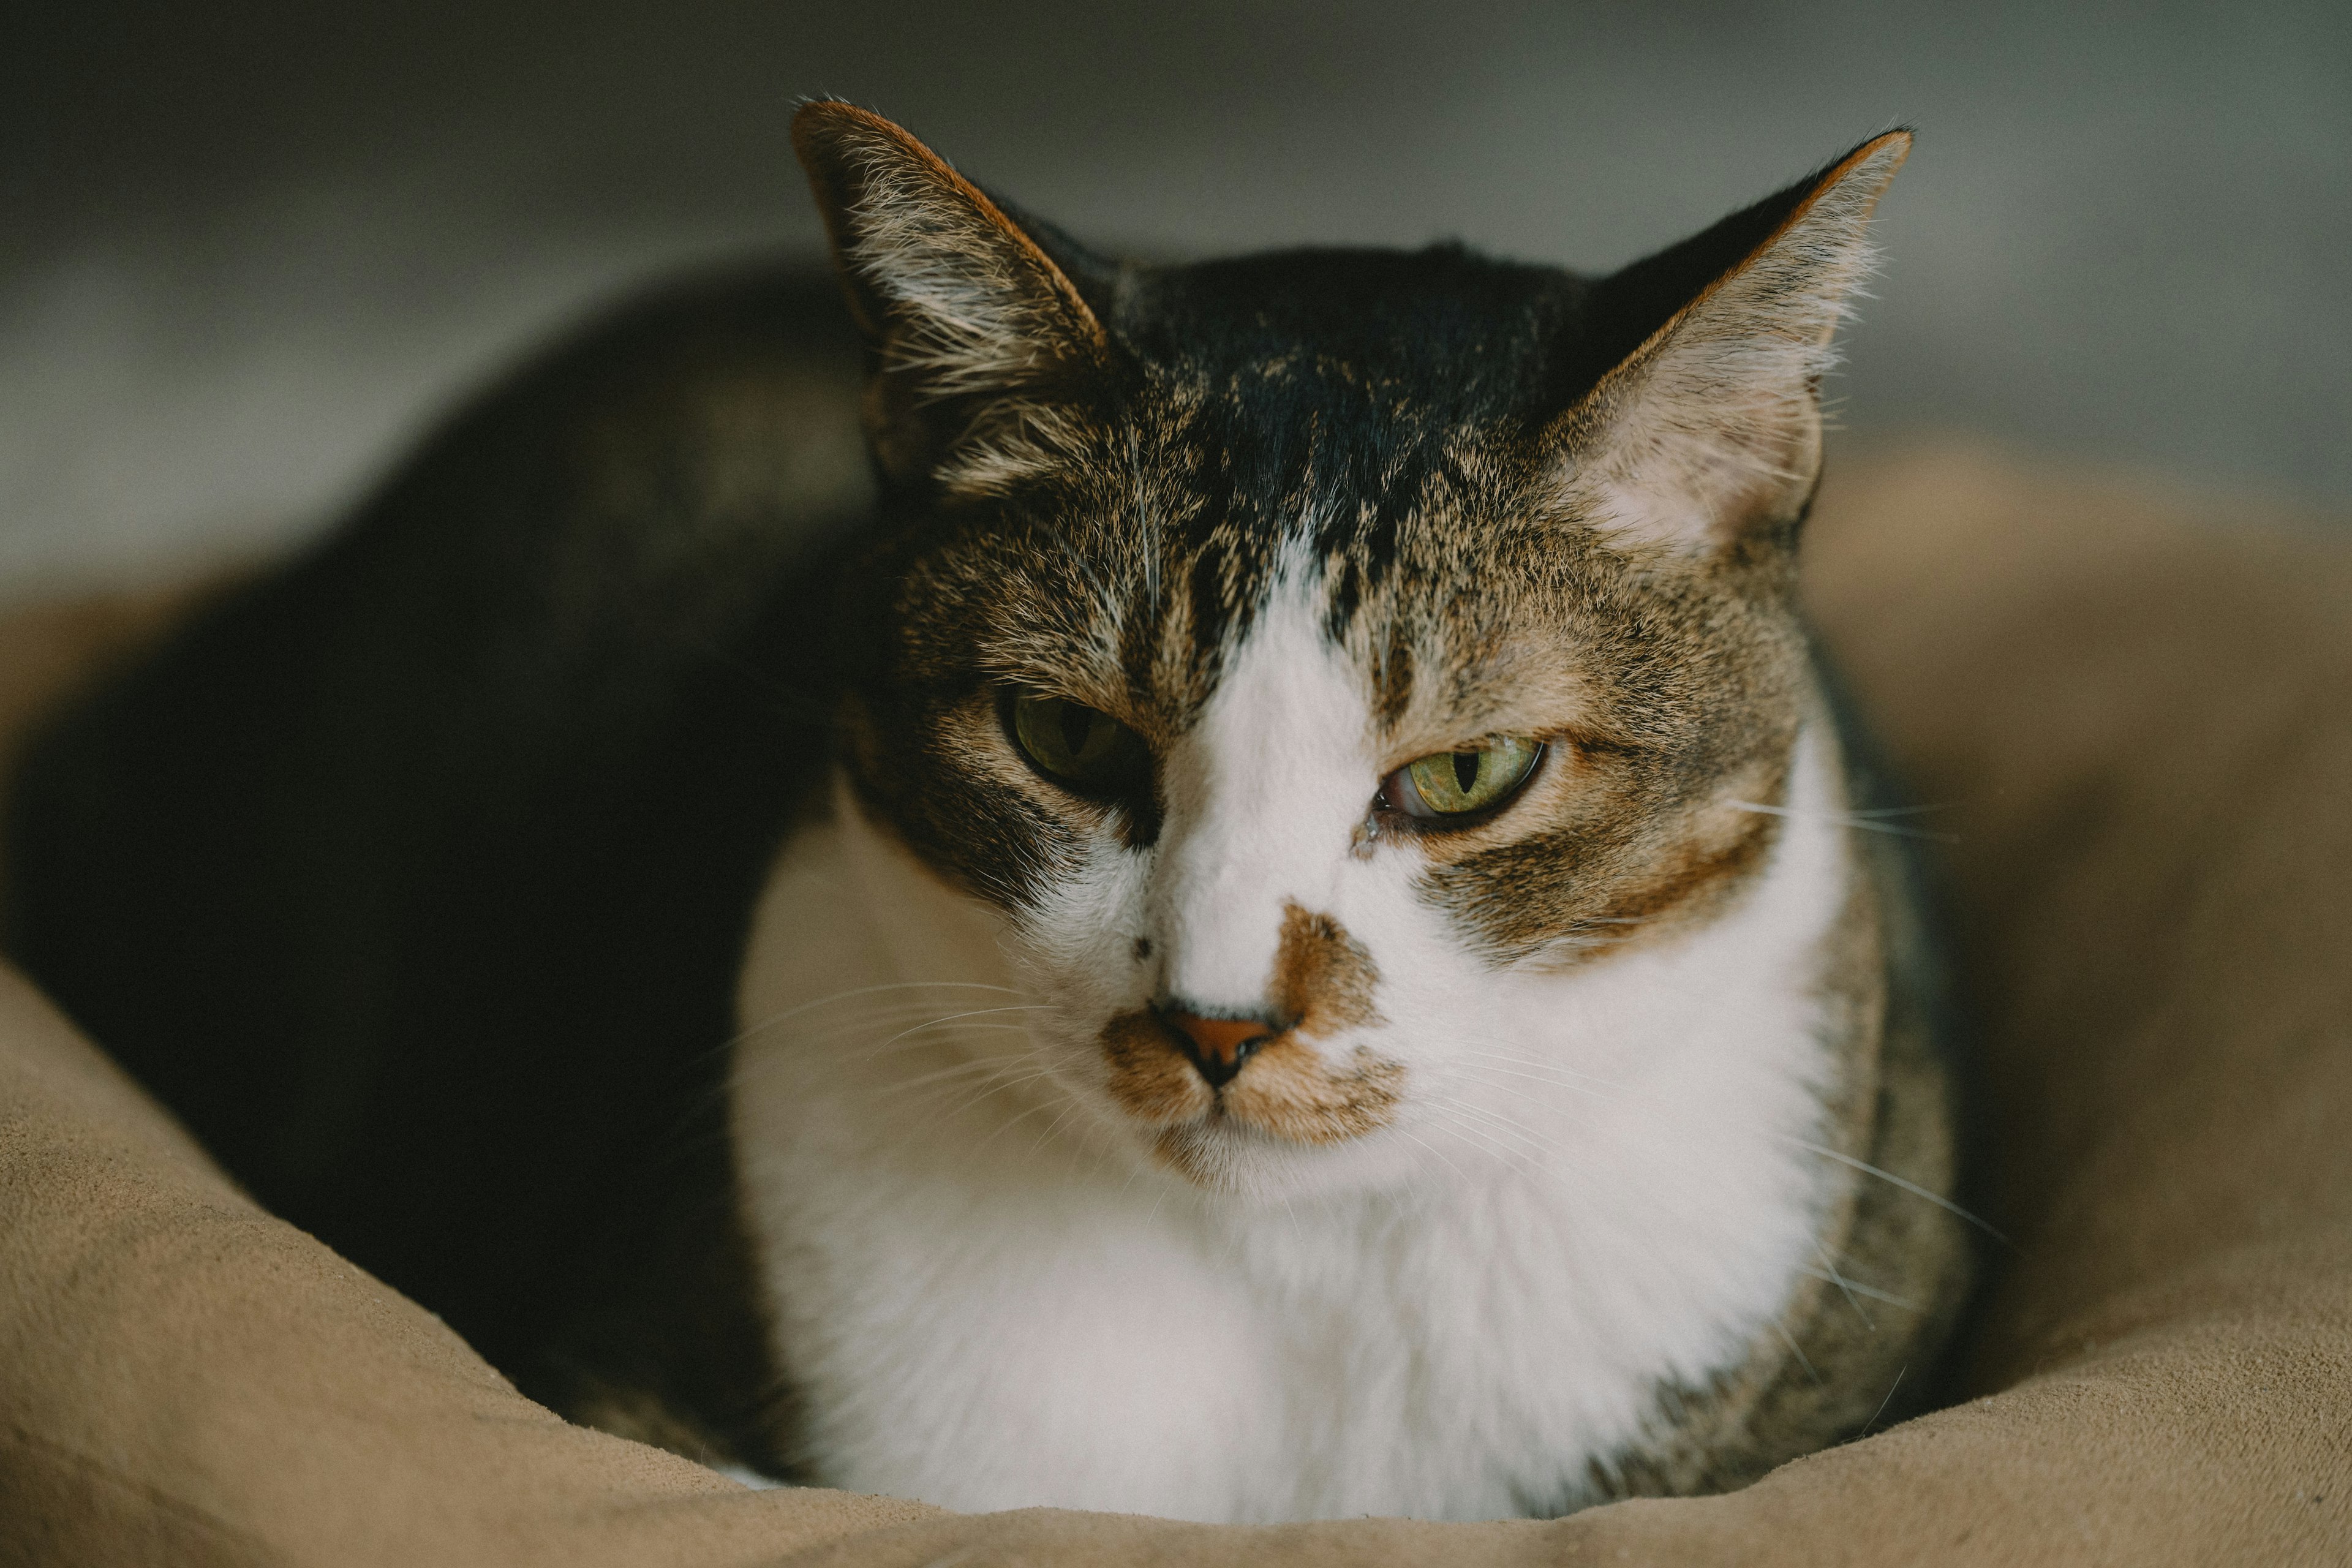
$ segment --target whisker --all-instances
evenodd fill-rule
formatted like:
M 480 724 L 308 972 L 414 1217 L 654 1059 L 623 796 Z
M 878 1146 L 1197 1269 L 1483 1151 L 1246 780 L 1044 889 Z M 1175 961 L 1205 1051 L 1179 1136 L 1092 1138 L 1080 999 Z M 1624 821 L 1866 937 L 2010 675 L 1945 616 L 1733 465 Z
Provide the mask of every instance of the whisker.
M 928 1031 L 960 1021 L 1028 1009 L 1011 1007 L 946 1015 L 929 1015 L 925 1012 L 901 1013 L 860 1019 L 844 1025 L 792 1035 L 785 1043 L 793 1047 L 815 1044 L 866 1030 L 879 1037 L 857 1051 L 856 1059 L 866 1059 Z M 1020 1027 L 1014 1025 L 996 1026 Z
M 1442 1099 L 1433 1097 L 1426 1102 L 1432 1110 L 1445 1111 L 1458 1118 L 1464 1118 L 1496 1137 L 1510 1139 L 1524 1151 L 1524 1158 L 1538 1155 L 1562 1157 L 1565 1152 L 1556 1142 L 1543 1138 L 1507 1117 L 1457 1097 L 1448 1096 Z
M 1050 1068 L 1039 1068 L 1027 1073 L 1004 1079 L 960 1103 L 952 1110 L 934 1119 L 933 1126 L 963 1113 L 1006 1089 L 1050 1077 Z
M 1531 1156 L 1524 1155 L 1523 1173 L 1537 1175 L 1549 1174 L 1555 1168 L 1570 1173 L 1579 1181 L 1601 1193 L 1622 1194 L 1629 1190 L 1624 1171 L 1612 1164 L 1596 1163 L 1565 1143 L 1544 1138 L 1513 1119 L 1454 1096 L 1423 1101 L 1432 1109 L 1483 1119 L 1477 1125 L 1498 1129 L 1532 1145 L 1550 1164 L 1538 1164 Z
M 847 989 L 796 1005 L 748 1026 L 728 1043 L 732 1044 L 810 1011 L 848 1000 L 882 994 L 914 989 L 951 988 L 991 991 L 1005 994 L 1026 996 L 1015 988 L 985 983 L 950 981 L 916 981 L 878 984 Z
M 1617 1080 L 1584 1071 L 1540 1056 L 1496 1049 L 1491 1045 L 1483 1047 L 1466 1044 L 1456 1039 L 1451 1047 L 1466 1054 L 1484 1056 L 1529 1068 L 1539 1068 L 1555 1074 L 1566 1075 L 1599 1088 L 1619 1089 L 1631 1093 L 1637 1091 Z
M 1607 1100 L 1612 1092 L 1622 1095 L 1630 1095 L 1637 1092 L 1604 1079 L 1588 1078 L 1590 1081 L 1579 1082 L 1516 1066 L 1489 1066 L 1476 1069 L 1480 1072 L 1538 1082 Z M 1501 1062 L 1516 1062 L 1525 1060 L 1492 1051 L 1482 1051 L 1468 1047 L 1459 1047 L 1467 1055 L 1488 1057 Z
M 972 1075 L 1008 1071 L 1011 1065 L 1004 1061 L 983 1059 L 960 1063 L 882 1086 L 875 1091 L 875 1097 L 908 1092 L 936 1083 Z
M 1958 835 L 1907 826 L 1863 813 L 1806 810 L 1738 800 L 1725 803 L 1738 810 L 1789 818 L 1820 820 L 1853 828 L 1897 836 L 1947 843 L 1960 842 Z
M 1516 1162 L 1528 1159 L 1530 1152 L 1517 1144 L 1507 1142 L 1495 1131 L 1466 1114 L 1466 1106 L 1460 1102 L 1446 1102 L 1433 1099 L 1423 1101 L 1422 1109 L 1427 1115 L 1444 1119 L 1448 1131 L 1464 1138 L 1475 1137 L 1482 1147 Z
M 1775 1317 L 1770 1324 L 1818 1388 L 1825 1386 L 1824 1380 L 1802 1350 L 1797 1340 L 1779 1319 Z
M 963 1023 L 968 1018 L 992 1018 L 999 1013 L 1028 1013 L 1038 1010 L 1030 1006 L 984 1006 L 967 1013 L 948 1013 L 945 1018 L 934 1018 L 901 1030 L 861 1053 L 861 1061 L 881 1056 L 900 1042 L 951 1024 L 968 1030 L 1014 1030 L 1028 1033 L 1028 1026 L 1016 1023 Z
M 1296 1205 L 1287 1188 L 1283 1188 L 1280 1194 L 1284 1208 L 1291 1231 L 1294 1241 L 1303 1248 L 1307 1246 L 1307 1234 Z
M 1822 1145 L 1784 1134 L 1773 1134 L 1819 1155 L 1878 1178 L 1929 1202 L 1983 1231 L 1988 1236 L 2006 1246 L 2011 1241 L 2002 1232 L 1970 1212 L 1943 1196 L 1868 1163 Z
M 982 1037 L 1004 1033 L 1027 1034 L 1025 1025 L 939 1020 L 919 1037 L 914 1031 L 904 1031 L 886 1040 L 859 1047 L 846 1047 L 826 1053 L 836 1064 L 874 1062 L 885 1058 L 950 1046 L 961 1040 L 976 1049 L 982 1047 Z M 763 1054 L 756 1058 L 738 1061 L 722 1092 L 761 1085 L 774 1076 L 796 1071 L 801 1063 L 788 1056 Z M 999 1065 L 1017 1053 L 1003 1053 L 982 1058 L 981 1065 Z M 794 1046 L 822 1046 L 823 1035 L 795 1038 Z
M 1877 1326 L 1861 1306 L 1855 1287 L 1843 1276 L 1827 1256 L 1817 1249 L 1817 1256 L 1822 1257 L 1824 1271 L 1817 1271 L 1800 1265 L 1800 1270 L 1814 1278 L 1826 1279 L 1835 1285 L 1855 1314 L 1874 1334 Z
M 852 1018 L 794 1029 L 786 1038 L 793 1046 L 821 1042 L 864 1031 L 877 1031 L 892 1028 L 912 1019 L 919 1025 L 938 1022 L 942 1017 L 978 1015 L 935 1015 L 930 1005 L 891 1006 Z M 1008 1007 L 1000 1011 L 1053 1010 L 1041 1005 L 1035 1008 Z
M 1913 1300 L 1860 1283 L 1833 1270 L 1818 1270 L 1809 1266 L 1799 1265 L 1799 1271 L 1815 1279 L 1834 1284 L 1853 1295 L 1910 1311 L 1919 1311 L 1925 1310 Z
M 1469 1144 L 1498 1158 L 1507 1165 L 1525 1174 L 1539 1174 L 1541 1168 L 1528 1152 L 1505 1142 L 1489 1131 L 1449 1109 L 1432 1106 L 1432 1110 L 1443 1118 L 1445 1130 Z
M 1982 1218 L 1941 1194 L 1864 1161 L 1796 1135 L 1767 1131 L 1765 1135 L 1877 1178 L 1946 1210 L 2006 1246 L 2011 1238 Z M 1461 1045 L 1463 1053 L 1547 1068 L 1542 1073 L 1492 1067 L 1485 1070 L 1550 1084 L 1562 1089 L 1599 1095 L 1612 1090 L 1623 1095 L 1659 1100 L 1659 1097 L 1633 1087 L 1529 1057 Z M 1585 1081 L 1573 1083 L 1557 1074 L 1569 1074 Z
M 1066 1121 L 1082 1109 L 1074 1098 L 1059 1113 L 1032 1146 L 1029 1152 L 1032 1157 L 1041 1151 Z
M 1866 1436 L 1891 1403 L 1895 1392 L 1907 1370 L 1907 1362 L 1898 1372 L 1897 1375 L 1876 1411 L 1857 1435 L 1857 1438 Z
M 1466 1184 L 1469 1179 L 1461 1168 L 1433 1146 L 1403 1128 L 1398 1127 L 1393 1130 L 1406 1139 L 1423 1148 L 1444 1163 Z
M 984 1150 L 1012 1126 L 1044 1110 L 1050 1109 L 1053 1102 L 1048 1100 L 1022 1110 L 1002 1123 L 974 1148 L 975 1154 Z M 1032 1076 L 1033 1078 L 1048 1076 L 1042 1072 Z
M 1925 1188 L 1869 1163 L 1803 1139 L 1767 1130 L 1762 1135 L 1775 1141 L 1786 1142 L 1822 1158 L 1828 1159 L 1889 1184 L 1944 1209 L 2005 1246 L 2011 1245 L 2005 1234 L 1961 1206 Z M 1473 1073 L 1474 1078 L 1485 1073 L 1501 1073 L 1510 1077 L 1533 1079 L 1580 1092 L 1600 1093 L 1587 1086 L 1546 1079 L 1539 1075 L 1514 1072 L 1509 1069 L 1489 1068 Z M 1570 1158 L 1570 1163 L 1587 1178 L 1600 1173 L 1594 1168 Z M 1909 1307 L 1914 1304 L 1895 1298 L 1886 1298 L 1891 1303 Z M 1569 1158 L 1557 1144 L 1552 1150 L 1559 1157 Z
M 684 1122 L 706 1114 L 739 1089 L 760 1082 L 774 1073 L 789 1069 L 791 1064 L 764 1050 L 757 1055 L 741 1053 L 703 1089 L 698 1090 L 681 1114 Z M 900 1000 L 884 1003 L 849 1018 L 833 1020 L 795 1033 L 789 1043 L 795 1047 L 812 1047 L 864 1030 L 887 1029 L 908 1018 L 921 1019 L 935 1009 L 937 1002 Z M 828 996 L 772 1016 L 766 1024 L 748 1029 L 699 1054 L 695 1059 L 703 1063 L 749 1042 L 761 1029 L 772 1029 L 816 1006 L 854 999 L 870 1002 L 876 994 L 921 986 L 963 984 L 926 982 L 858 988 Z M 891 1049 L 913 1049 L 936 1043 L 924 1038 L 898 1046 L 871 1046 L 838 1053 L 843 1060 L 869 1060 Z

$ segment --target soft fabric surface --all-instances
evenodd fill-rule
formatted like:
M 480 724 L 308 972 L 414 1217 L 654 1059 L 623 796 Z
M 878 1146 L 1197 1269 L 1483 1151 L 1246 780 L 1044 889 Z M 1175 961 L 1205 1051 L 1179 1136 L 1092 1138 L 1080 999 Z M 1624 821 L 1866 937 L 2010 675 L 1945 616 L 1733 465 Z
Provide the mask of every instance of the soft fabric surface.
M 1809 544 L 1819 620 L 1940 835 L 1966 986 L 1987 1053 L 1981 1207 L 2007 1237 L 1968 1352 L 1969 1402 L 1794 1463 L 1730 1497 L 1618 1504 L 1553 1522 L 1444 1526 L 1373 1520 L 1248 1531 L 1042 1510 L 973 1518 L 840 1492 L 748 1490 L 680 1458 L 569 1426 L 520 1396 L 437 1321 L 248 1203 L 159 1110 L 22 983 L 0 973 L 0 1561 L 49 1563 L 548 1564 L 1300 1563 L 2286 1563 L 2352 1562 L 2352 549 L 2240 508 L 2168 501 L 2116 482 L 2078 482 L 1957 449 L 1833 466 Z M 171 612 L 164 596 L 40 610 L 0 626 L 0 725 L 14 730 L 93 661 Z

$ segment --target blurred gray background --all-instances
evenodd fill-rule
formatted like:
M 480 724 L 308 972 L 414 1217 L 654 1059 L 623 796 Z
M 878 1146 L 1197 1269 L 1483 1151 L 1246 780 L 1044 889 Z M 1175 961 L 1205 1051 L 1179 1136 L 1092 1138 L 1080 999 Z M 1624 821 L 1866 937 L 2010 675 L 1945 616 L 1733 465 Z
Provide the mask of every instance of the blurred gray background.
M 1920 148 L 1882 211 L 1888 259 L 1834 386 L 1850 441 L 1957 427 L 2013 446 L 2352 512 L 2352 10 L 2343 0 L 2236 6 L 1726 5 L 888 4 L 615 4 L 611 0 L 424 0 L 398 8 L 295 0 L 100 1 L 13 16 L 0 64 L 0 580 L 17 588 L 269 543 L 315 526 L 373 476 L 450 396 L 596 299 L 677 263 L 758 247 L 809 245 L 817 232 L 785 140 L 795 97 L 835 93 L 898 117 L 978 177 L 1095 241 L 1180 254 L 1315 240 L 1414 244 L 1449 235 L 1499 252 L 1604 269 L 1693 230 L 1892 122 L 1916 124 Z

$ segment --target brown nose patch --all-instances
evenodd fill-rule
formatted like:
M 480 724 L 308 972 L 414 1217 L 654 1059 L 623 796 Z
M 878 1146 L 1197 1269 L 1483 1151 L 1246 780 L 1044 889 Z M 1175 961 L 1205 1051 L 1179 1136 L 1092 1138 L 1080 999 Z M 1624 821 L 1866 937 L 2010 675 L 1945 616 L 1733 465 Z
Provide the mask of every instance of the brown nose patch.
M 1334 918 L 1292 904 L 1286 908 L 1265 1001 L 1271 1016 L 1294 1021 L 1277 1033 L 1262 1021 L 1139 1011 L 1113 1018 L 1101 1035 L 1113 1096 L 1137 1119 L 1163 1129 L 1157 1143 L 1162 1159 L 1196 1178 L 1214 1185 L 1223 1164 L 1212 1131 L 1224 1119 L 1295 1143 L 1324 1144 L 1362 1135 L 1388 1123 L 1401 1098 L 1403 1066 L 1360 1047 L 1335 1064 L 1304 1040 L 1382 1021 L 1374 1003 L 1380 973 L 1370 955 Z
M 1312 1037 L 1381 1021 L 1374 1002 L 1380 973 L 1369 952 L 1350 936 L 1335 918 L 1290 903 L 1286 905 L 1268 999 L 1277 1016 L 1297 1020 L 1296 1031 Z

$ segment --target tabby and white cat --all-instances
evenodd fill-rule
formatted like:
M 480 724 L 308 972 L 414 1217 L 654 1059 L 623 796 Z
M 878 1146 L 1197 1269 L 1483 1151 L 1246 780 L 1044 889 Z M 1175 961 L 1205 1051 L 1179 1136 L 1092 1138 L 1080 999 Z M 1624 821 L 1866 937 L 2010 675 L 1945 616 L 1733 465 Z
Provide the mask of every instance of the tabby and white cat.
M 1043 1502 L 1213 1520 L 1550 1514 L 1615 1494 L 1726 1488 L 1874 1419 L 1901 1379 L 1923 1387 L 1969 1271 L 1950 1186 L 1952 1096 L 1912 889 L 1873 820 L 1798 611 L 1794 547 L 1820 461 L 1817 383 L 1906 135 L 1889 133 L 1675 248 L 1599 280 L 1462 251 L 1307 250 L 1181 267 L 1108 262 L 992 199 L 889 121 L 821 101 L 796 121 L 851 318 L 782 271 L 700 285 L 625 315 L 486 394 L 312 554 L 228 599 L 57 726 L 19 782 L 10 824 L 14 950 L 274 1206 L 440 1311 L 531 1392 L 585 1419 L 772 1473 L 980 1510 Z

